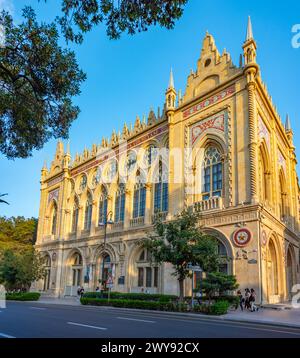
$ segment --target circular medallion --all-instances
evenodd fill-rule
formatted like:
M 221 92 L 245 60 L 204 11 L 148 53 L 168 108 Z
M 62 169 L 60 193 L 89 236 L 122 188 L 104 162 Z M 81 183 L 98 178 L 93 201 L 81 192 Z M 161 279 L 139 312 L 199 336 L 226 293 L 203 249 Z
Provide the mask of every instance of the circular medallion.
M 263 246 L 266 246 L 267 242 L 267 235 L 265 231 L 263 231 L 261 237 L 261 242 Z
M 233 236 L 233 240 L 236 246 L 241 247 L 243 247 L 247 245 L 250 241 L 252 237 L 252 235 L 251 233 L 248 229 L 244 228 L 243 228 L 236 231 Z

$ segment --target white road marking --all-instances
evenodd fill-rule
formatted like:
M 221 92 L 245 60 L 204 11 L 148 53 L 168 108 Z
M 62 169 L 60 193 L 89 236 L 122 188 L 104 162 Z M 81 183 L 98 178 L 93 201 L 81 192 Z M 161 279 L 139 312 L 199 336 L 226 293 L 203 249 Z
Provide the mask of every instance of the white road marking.
M 41 310 L 46 310 L 46 308 L 34 307 L 30 307 L 30 309 Z
M 157 323 L 154 321 L 147 320 L 137 319 L 131 318 L 121 317 L 117 317 L 117 319 L 126 320 L 141 322 L 152 323 Z
M 82 324 L 73 322 L 67 322 L 67 324 L 71 325 L 80 326 L 88 328 L 96 329 L 101 330 L 107 330 L 107 328 L 94 326 Z
M 0 333 L 0 337 L 7 338 L 16 338 L 16 337 L 5 334 L 4 333 Z

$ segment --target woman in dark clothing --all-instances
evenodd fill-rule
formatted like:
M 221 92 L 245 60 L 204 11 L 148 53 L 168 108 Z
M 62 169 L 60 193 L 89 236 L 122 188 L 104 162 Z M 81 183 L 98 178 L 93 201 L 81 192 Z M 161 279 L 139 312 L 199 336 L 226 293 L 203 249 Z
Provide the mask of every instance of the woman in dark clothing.
M 239 304 L 242 312 L 244 309 L 244 304 L 245 300 L 240 290 L 236 292 L 238 293 L 237 294 L 239 298 Z
M 245 309 L 251 309 L 250 298 L 250 292 L 249 288 L 246 288 L 245 291 Z

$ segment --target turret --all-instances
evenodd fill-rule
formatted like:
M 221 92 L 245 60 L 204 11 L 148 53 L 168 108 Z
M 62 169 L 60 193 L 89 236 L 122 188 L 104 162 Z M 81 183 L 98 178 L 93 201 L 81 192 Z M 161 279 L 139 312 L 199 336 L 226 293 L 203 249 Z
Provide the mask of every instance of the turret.
M 288 114 L 287 114 L 286 118 L 285 127 L 285 131 L 287 136 L 290 143 L 291 144 L 293 144 L 293 132 L 292 130 L 290 118 Z
M 43 166 L 41 170 L 41 182 L 43 182 L 46 178 L 48 174 L 48 170 L 46 161 L 45 159 Z
M 256 52 L 257 48 L 256 43 L 253 36 L 253 32 L 251 20 L 250 16 L 249 15 L 248 20 L 246 38 L 243 46 L 245 62 L 245 66 L 250 65 L 256 63 Z
M 172 114 L 173 114 L 176 107 L 176 98 L 177 94 L 175 89 L 174 87 L 174 83 L 173 72 L 171 68 L 170 74 L 169 85 L 166 91 L 166 109 L 167 115 Z

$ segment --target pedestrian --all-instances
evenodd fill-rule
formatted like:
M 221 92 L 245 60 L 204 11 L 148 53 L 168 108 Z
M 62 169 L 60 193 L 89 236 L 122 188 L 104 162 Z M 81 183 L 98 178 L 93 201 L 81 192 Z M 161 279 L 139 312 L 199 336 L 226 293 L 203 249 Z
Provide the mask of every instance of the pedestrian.
M 96 287 L 96 292 L 99 292 L 100 290 L 99 286 Z
M 244 306 L 245 300 L 240 290 L 238 290 L 237 293 L 239 300 L 239 304 L 242 312 L 244 310 Z
M 82 298 L 84 293 L 84 289 L 85 288 L 81 287 L 80 292 L 80 297 Z
M 254 289 L 252 288 L 251 287 L 250 295 L 249 299 L 251 308 L 251 312 L 258 311 L 259 309 L 255 304 L 256 297 L 256 293 Z
M 77 295 L 80 296 L 81 287 L 79 286 L 78 285 L 77 291 Z
M 245 291 L 245 305 L 244 303 L 245 309 L 249 309 L 247 310 L 251 309 L 250 300 L 250 293 L 251 295 L 249 288 L 246 288 Z

